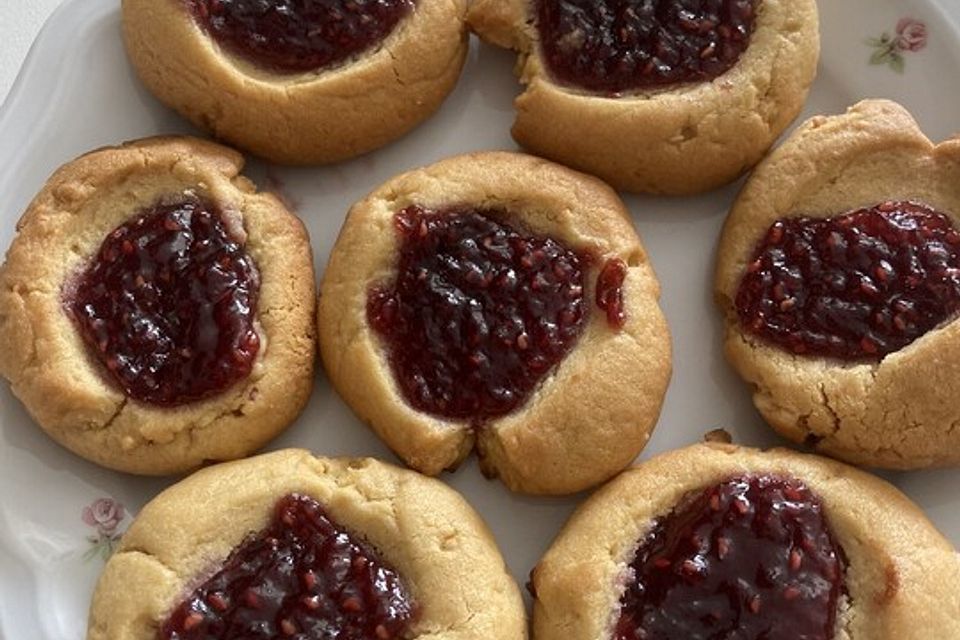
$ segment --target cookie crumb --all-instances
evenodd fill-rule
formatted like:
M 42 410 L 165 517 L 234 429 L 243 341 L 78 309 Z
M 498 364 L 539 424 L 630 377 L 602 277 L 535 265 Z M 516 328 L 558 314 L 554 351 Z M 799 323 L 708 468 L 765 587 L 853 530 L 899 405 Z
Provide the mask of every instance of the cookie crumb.
M 732 435 L 724 429 L 719 428 L 707 432 L 704 436 L 704 442 L 708 443 L 725 444 L 732 444 L 733 440 Z

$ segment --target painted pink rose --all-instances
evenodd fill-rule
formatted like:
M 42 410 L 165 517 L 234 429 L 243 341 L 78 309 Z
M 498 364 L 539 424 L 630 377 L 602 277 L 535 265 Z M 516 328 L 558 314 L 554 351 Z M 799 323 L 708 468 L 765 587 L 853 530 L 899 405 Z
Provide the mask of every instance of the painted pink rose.
M 121 503 L 109 498 L 102 498 L 83 508 L 82 519 L 85 524 L 96 529 L 98 533 L 104 536 L 113 536 L 126 515 L 125 508 Z
M 896 30 L 897 36 L 895 42 L 897 48 L 903 51 L 909 51 L 913 52 L 923 50 L 927 44 L 928 32 L 927 27 L 925 23 L 914 19 L 905 17 L 898 22 Z

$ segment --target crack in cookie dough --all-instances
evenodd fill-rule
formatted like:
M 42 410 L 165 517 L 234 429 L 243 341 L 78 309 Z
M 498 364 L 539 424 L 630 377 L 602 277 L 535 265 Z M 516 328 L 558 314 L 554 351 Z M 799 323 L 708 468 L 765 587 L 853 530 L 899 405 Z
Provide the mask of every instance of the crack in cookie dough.
M 121 415 L 125 408 L 127 407 L 129 400 L 128 398 L 123 398 L 118 404 L 116 409 L 113 414 L 109 417 L 105 423 L 95 428 L 97 430 L 108 430 L 113 424 Z
M 188 577 L 178 574 L 176 570 L 148 551 L 147 550 L 134 547 L 129 547 L 117 552 L 113 555 L 120 557 L 125 556 L 140 558 L 155 564 L 169 574 L 173 579 L 182 580 Z
M 840 417 L 837 412 L 833 409 L 826 391 L 825 384 L 820 384 L 819 388 L 823 403 L 823 405 L 833 419 L 833 433 L 839 431 L 842 425 Z

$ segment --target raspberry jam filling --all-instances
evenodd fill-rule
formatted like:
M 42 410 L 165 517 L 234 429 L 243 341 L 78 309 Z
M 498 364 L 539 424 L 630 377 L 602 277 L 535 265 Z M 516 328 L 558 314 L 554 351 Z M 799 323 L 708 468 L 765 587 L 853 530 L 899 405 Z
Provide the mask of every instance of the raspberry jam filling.
M 761 0 L 536 0 L 537 21 L 543 56 L 552 76 L 561 83 L 600 93 L 615 94 L 681 83 L 709 81 L 725 73 L 735 65 L 749 45 Z
M 259 273 L 241 243 L 230 235 L 218 206 L 190 194 L 173 203 L 157 203 L 110 233 L 89 265 L 70 284 L 65 300 L 83 339 L 114 381 L 134 400 L 166 406 L 180 405 L 218 394 L 250 374 L 260 345 L 254 324 L 260 284 Z
M 395 378 L 408 402 L 418 410 L 448 418 L 469 420 L 477 424 L 508 413 L 526 401 L 535 387 L 572 349 L 587 322 L 589 304 L 583 295 L 589 258 L 572 251 L 553 239 L 524 235 L 502 222 L 503 212 L 468 209 L 433 211 L 413 205 L 395 215 L 395 227 L 401 238 L 396 281 L 371 290 L 368 300 L 368 322 L 384 341 Z M 602 294 L 598 283 L 598 302 L 614 321 L 623 316 L 622 279 L 615 267 Z
M 802 483 L 796 479 L 762 476 L 734 478 L 684 499 L 674 512 L 657 522 L 641 544 L 630 566 L 631 578 L 623 597 L 613 640 L 770 640 L 777 639 L 830 640 L 834 639 L 840 598 L 844 591 L 845 558 L 833 537 L 819 499 Z
M 172 613 L 159 630 L 158 640 L 272 640 L 276 638 L 358 640 L 390 640 L 407 637 L 416 609 L 409 591 L 397 573 L 378 558 L 374 549 L 339 526 L 314 499 L 298 495 L 288 495 L 276 504 L 273 520 L 265 530 L 251 536 L 232 552 L 220 570 L 192 592 Z
M 414 10 L 414 0 L 227 0 L 185 0 L 198 23 L 217 43 L 236 54 L 276 72 L 292 73 L 322 70 L 347 60 L 379 44 L 395 29 L 398 23 Z
M 606 313 L 609 324 L 615 328 L 622 328 L 626 321 L 626 314 L 623 297 L 623 285 L 627 272 L 627 265 L 621 259 L 613 259 L 606 262 L 598 278 L 596 296 L 596 305 Z
M 929 331 L 954 318 L 960 309 L 960 235 L 946 216 L 925 205 L 900 201 L 884 203 L 828 219 L 793 218 L 775 221 L 759 245 L 738 290 L 735 305 L 744 329 L 790 352 L 849 360 L 878 360 L 905 347 Z

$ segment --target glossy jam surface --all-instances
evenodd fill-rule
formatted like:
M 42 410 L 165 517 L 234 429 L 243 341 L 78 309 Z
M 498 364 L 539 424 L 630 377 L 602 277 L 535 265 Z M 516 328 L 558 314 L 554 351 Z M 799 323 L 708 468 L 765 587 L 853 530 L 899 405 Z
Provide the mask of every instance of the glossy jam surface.
M 960 310 L 960 236 L 947 217 L 924 205 L 905 202 L 889 202 L 829 219 L 790 218 L 774 223 L 759 246 L 737 293 L 736 306 L 743 328 L 792 353 L 852 360 L 877 360 L 900 349 L 955 316 Z
M 192 592 L 172 613 L 160 629 L 158 640 L 273 640 L 279 638 L 298 640 L 391 640 L 406 637 L 416 609 L 409 592 L 398 574 L 379 560 L 375 551 L 364 542 L 356 539 L 330 518 L 314 499 L 290 494 L 278 501 L 273 520 L 266 529 L 250 537 L 230 555 L 221 569 Z
M 616 328 L 622 328 L 626 321 L 626 312 L 624 306 L 623 285 L 627 272 L 627 265 L 621 259 L 613 259 L 606 262 L 597 280 L 596 299 L 597 306 L 606 313 L 610 326 Z
M 845 560 L 829 529 L 820 500 L 802 483 L 793 479 L 763 476 L 735 478 L 688 497 L 673 513 L 658 521 L 639 548 L 630 568 L 633 575 L 622 598 L 614 640 L 833 640 L 840 596 L 844 593 Z
M 546 65 L 555 79 L 561 83 L 600 93 L 617 94 L 672 84 L 709 81 L 723 74 L 735 65 L 749 45 L 760 0 L 536 0 L 541 45 Z
M 347 60 L 377 45 L 391 33 L 400 21 L 413 10 L 415 0 L 185 0 L 199 24 L 219 44 L 250 61 L 277 72 L 297 73 L 325 69 Z
M 552 239 L 527 236 L 498 221 L 502 213 L 465 209 L 432 212 L 413 205 L 395 215 L 395 226 L 401 237 L 396 281 L 372 290 L 368 302 L 368 321 L 384 340 L 395 377 L 407 401 L 417 409 L 434 415 L 479 423 L 504 414 L 523 404 L 538 383 L 556 366 L 573 347 L 584 326 L 589 306 L 584 297 L 585 259 Z
M 82 337 L 109 374 L 131 398 L 147 403 L 172 406 L 199 400 L 223 391 L 250 373 L 260 345 L 254 324 L 260 285 L 259 272 L 241 243 L 232 237 L 217 206 L 190 195 L 170 204 L 157 204 L 111 232 L 85 270 L 71 284 L 65 298 Z

